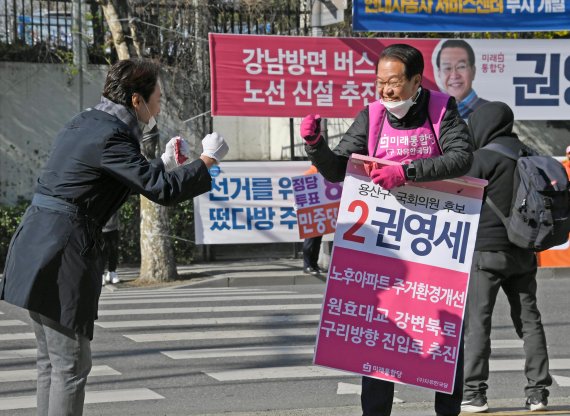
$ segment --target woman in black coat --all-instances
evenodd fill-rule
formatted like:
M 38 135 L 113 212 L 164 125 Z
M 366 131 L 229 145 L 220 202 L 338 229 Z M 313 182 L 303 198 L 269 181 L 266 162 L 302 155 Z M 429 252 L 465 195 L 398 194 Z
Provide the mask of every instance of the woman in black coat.
M 152 62 L 140 60 L 123 60 L 112 66 L 107 76 L 100 104 L 77 115 L 58 133 L 48 160 L 39 177 L 32 203 L 28 208 L 10 244 L 3 279 L 0 285 L 0 299 L 29 310 L 38 343 L 38 415 L 82 415 L 84 388 L 91 366 L 90 346 L 101 288 L 102 265 L 101 228 L 131 194 L 141 194 L 154 202 L 164 205 L 173 205 L 211 190 L 211 179 L 208 169 L 227 153 L 228 148 L 222 137 L 215 133 L 203 139 L 204 153 L 194 162 L 177 163 L 176 139 L 171 140 L 161 158 L 148 162 L 139 150 L 143 127 L 154 124 L 154 116 L 159 113 L 161 92 L 158 80 L 159 67 Z

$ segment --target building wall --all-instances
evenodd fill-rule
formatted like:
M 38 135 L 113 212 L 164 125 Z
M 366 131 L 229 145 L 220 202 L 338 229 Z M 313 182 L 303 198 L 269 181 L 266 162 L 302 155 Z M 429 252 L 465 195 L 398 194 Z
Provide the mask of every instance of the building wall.
M 77 78 L 69 76 L 66 72 L 67 66 L 12 62 L 0 62 L 0 204 L 15 204 L 19 197 L 30 199 L 38 173 L 49 153 L 52 141 L 59 129 L 75 114 L 79 112 L 79 90 Z M 106 67 L 90 66 L 84 78 L 84 102 L 87 107 L 99 101 L 100 92 L 106 71 Z

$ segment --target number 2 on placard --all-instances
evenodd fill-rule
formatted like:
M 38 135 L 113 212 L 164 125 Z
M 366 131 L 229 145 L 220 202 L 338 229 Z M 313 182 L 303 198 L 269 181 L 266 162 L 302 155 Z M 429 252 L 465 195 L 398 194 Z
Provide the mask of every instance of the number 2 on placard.
M 354 242 L 363 244 L 366 238 L 355 234 L 358 230 L 365 223 L 368 216 L 369 210 L 367 205 L 364 201 L 360 200 L 355 200 L 351 202 L 348 208 L 348 212 L 355 212 L 356 208 L 360 207 L 362 211 L 360 216 L 356 223 L 351 226 L 343 235 L 343 239 Z

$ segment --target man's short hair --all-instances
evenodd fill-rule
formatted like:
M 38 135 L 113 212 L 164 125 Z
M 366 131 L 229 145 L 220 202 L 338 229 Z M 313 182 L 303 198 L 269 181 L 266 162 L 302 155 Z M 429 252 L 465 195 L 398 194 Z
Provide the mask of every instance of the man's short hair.
M 408 80 L 412 78 L 415 74 L 423 75 L 424 65 L 423 57 L 420 51 L 414 47 L 407 44 L 393 44 L 384 49 L 380 55 L 376 64 L 376 73 L 378 70 L 378 65 L 381 60 L 386 59 L 395 59 L 401 61 L 405 67 L 405 75 Z
M 469 65 L 474 67 L 475 63 L 475 55 L 473 50 L 471 46 L 465 40 L 459 39 L 451 39 L 445 41 L 438 52 L 436 59 L 436 65 L 439 70 L 440 68 L 440 64 L 441 52 L 446 48 L 461 48 L 465 50 L 468 56 Z
M 136 93 L 140 94 L 147 102 L 155 89 L 158 80 L 159 70 L 159 66 L 155 63 L 149 60 L 139 59 L 126 59 L 118 62 L 112 65 L 107 74 L 102 95 L 115 103 L 123 105 L 127 107 L 132 107 L 132 95 Z

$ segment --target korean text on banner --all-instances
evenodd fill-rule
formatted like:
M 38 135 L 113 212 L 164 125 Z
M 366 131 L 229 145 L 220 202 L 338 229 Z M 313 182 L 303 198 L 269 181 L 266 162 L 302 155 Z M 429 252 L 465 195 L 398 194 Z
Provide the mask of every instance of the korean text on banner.
M 314 364 L 395 382 L 408 384 L 448 393 L 452 392 L 460 344 L 462 324 L 470 269 L 485 181 L 468 177 L 429 183 L 414 183 L 388 191 L 372 183 L 364 171 L 364 162 L 381 160 L 353 154 L 349 162 L 343 190 L 314 358 Z
M 292 177 L 302 174 L 309 166 L 308 162 L 293 161 L 275 162 L 257 162 L 226 162 L 209 170 L 212 176 L 212 191 L 194 198 L 194 216 L 196 244 L 231 244 L 277 242 L 299 242 L 292 184 Z
M 342 190 L 342 183 L 330 183 L 319 173 L 315 174 L 292 177 L 293 188 L 297 210 L 297 214 L 299 235 L 302 239 L 334 233 L 336 227 L 336 223 Z
M 358 112 L 377 99 L 375 65 L 380 54 L 386 47 L 404 40 L 397 39 L 338 38 L 210 34 L 212 116 L 225 116 L 305 117 L 308 113 L 317 113 L 326 118 L 354 118 Z M 421 51 L 425 64 L 422 82 L 424 88 L 442 91 L 454 97 L 460 107 L 470 107 L 476 99 L 505 102 L 512 108 L 517 120 L 566 120 L 570 109 L 570 42 L 565 39 L 548 40 L 540 39 L 477 39 L 461 40 L 465 46 L 450 46 L 456 51 L 439 54 L 449 39 L 404 39 L 407 43 Z
M 484 1 L 475 2 L 468 0 L 453 1 L 447 0 L 424 1 L 420 0 L 412 0 L 405 3 L 385 0 L 354 0 L 353 27 L 354 31 L 401 32 L 460 32 L 545 31 L 566 30 L 570 29 L 570 0 L 510 0 Z

